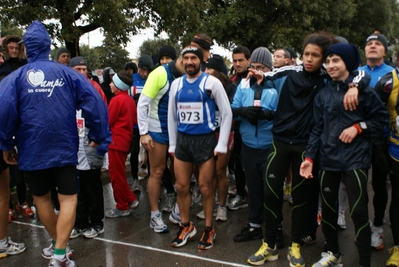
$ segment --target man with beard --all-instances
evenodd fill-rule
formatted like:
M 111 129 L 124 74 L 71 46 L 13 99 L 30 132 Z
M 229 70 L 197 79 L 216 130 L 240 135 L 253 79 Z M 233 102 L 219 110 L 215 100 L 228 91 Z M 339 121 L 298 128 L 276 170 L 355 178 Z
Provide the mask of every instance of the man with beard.
M 196 234 L 196 228 L 190 220 L 190 209 L 191 199 L 189 191 L 192 171 L 194 166 L 199 169 L 199 185 L 201 189 L 202 200 L 205 216 L 205 228 L 197 248 L 204 250 L 212 248 L 216 234 L 212 225 L 214 201 L 214 191 L 212 184 L 215 166 L 215 156 L 226 153 L 232 117 L 229 101 L 222 84 L 218 79 L 201 71 L 201 63 L 203 59 L 202 50 L 196 47 L 188 46 L 182 50 L 183 65 L 187 74 L 173 81 L 170 91 L 168 114 L 169 153 L 174 156 L 174 167 L 176 179 L 177 200 L 180 210 L 181 221 L 176 238 L 172 242 L 171 246 L 180 247 L 186 244 L 187 240 Z M 218 122 L 220 122 L 220 133 L 218 142 L 214 131 Z M 218 121 L 216 117 L 216 104 L 221 115 Z

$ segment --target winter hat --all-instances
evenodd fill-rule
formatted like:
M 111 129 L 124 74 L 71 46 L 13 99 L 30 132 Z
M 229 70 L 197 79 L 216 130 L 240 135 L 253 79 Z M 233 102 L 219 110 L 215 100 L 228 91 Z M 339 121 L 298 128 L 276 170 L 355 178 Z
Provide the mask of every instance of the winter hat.
M 174 60 L 177 58 L 176 53 L 176 51 L 174 47 L 169 45 L 165 45 L 161 47 L 159 54 L 159 59 L 164 56 L 170 57 L 173 61 Z
M 377 31 L 374 32 L 374 33 L 369 36 L 366 40 L 366 46 L 367 44 L 367 43 L 373 40 L 376 40 L 382 43 L 385 49 L 385 53 L 387 51 L 388 47 L 388 43 L 386 37 L 382 34 Z
M 338 36 L 334 38 L 340 43 L 348 44 L 348 42 L 345 38 L 341 36 Z
M 83 57 L 79 56 L 77 57 L 73 57 L 70 61 L 69 65 L 70 67 L 81 66 L 87 66 L 87 62 Z
M 287 50 L 290 54 L 291 58 L 297 58 L 298 56 L 294 50 L 292 48 L 286 47 L 285 50 Z
M 60 48 L 56 53 L 56 55 L 55 60 L 57 61 L 59 59 L 60 55 L 64 53 L 68 53 L 70 57 L 71 55 L 71 54 L 69 50 L 65 48 Z
M 132 62 L 128 62 L 124 65 L 124 69 L 126 70 L 128 69 L 132 69 L 133 71 L 133 73 L 137 73 L 138 68 L 136 64 L 137 63 Z
M 211 68 L 216 70 L 220 72 L 224 72 L 224 66 L 225 64 L 222 57 L 218 55 L 213 55 L 213 57 L 207 59 L 206 63 L 205 61 L 205 65 L 207 68 Z
M 250 59 L 252 63 L 260 63 L 271 69 L 273 64 L 272 63 L 272 56 L 269 50 L 265 47 L 257 47 L 252 53 Z
M 348 71 L 351 72 L 359 67 L 360 62 L 361 64 L 361 59 L 359 51 L 356 46 L 355 46 L 351 44 L 346 44 L 340 43 L 338 44 L 334 44 L 327 48 L 324 58 L 331 54 L 335 54 L 341 57 L 345 64 Z
M 186 53 L 192 53 L 196 55 L 200 60 L 201 64 L 203 61 L 203 53 L 202 49 L 192 46 L 188 46 L 183 49 L 181 54 L 182 54 L 183 57 Z
M 109 70 L 109 75 L 114 75 L 115 73 L 115 72 L 111 67 Z
M 153 62 L 151 57 L 148 55 L 142 55 L 138 60 L 138 67 L 141 68 L 147 68 L 151 70 L 152 70 L 153 66 Z

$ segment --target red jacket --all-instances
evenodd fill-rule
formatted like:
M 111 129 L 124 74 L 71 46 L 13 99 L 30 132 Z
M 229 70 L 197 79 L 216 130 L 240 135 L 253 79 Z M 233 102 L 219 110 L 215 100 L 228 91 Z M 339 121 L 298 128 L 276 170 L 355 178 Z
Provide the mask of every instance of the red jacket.
M 96 90 L 100 95 L 103 100 L 104 100 L 106 104 L 107 106 L 107 99 L 101 87 L 98 83 L 93 80 L 88 78 L 89 77 L 86 77 Z
M 132 97 L 128 93 L 127 91 L 118 91 L 115 96 L 111 100 L 108 108 L 109 114 L 109 122 L 110 130 L 112 134 L 112 141 L 109 145 L 109 149 L 112 149 L 125 152 L 129 152 L 130 146 L 132 141 L 134 124 L 138 123 L 137 122 L 137 112 L 136 105 Z

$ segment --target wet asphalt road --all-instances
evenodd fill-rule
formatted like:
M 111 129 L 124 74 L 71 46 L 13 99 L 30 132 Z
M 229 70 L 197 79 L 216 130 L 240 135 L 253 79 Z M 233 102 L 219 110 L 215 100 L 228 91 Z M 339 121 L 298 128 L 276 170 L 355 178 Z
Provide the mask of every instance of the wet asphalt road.
M 140 266 L 189 267 L 247 266 L 246 261 L 249 256 L 257 251 L 261 244 L 261 240 L 257 240 L 241 243 L 235 243 L 232 239 L 241 229 L 245 225 L 248 209 L 228 212 L 228 222 L 214 222 L 217 236 L 214 247 L 207 251 L 199 251 L 197 247 L 204 225 L 204 221 L 197 219 L 194 215 L 202 210 L 200 205 L 193 205 L 191 212 L 191 219 L 197 228 L 197 233 L 183 248 L 171 248 L 170 243 L 179 229 L 168 220 L 169 213 L 163 213 L 163 219 L 170 229 L 169 233 L 157 234 L 149 227 L 150 210 L 145 190 L 147 178 L 139 182 L 144 189 L 141 193 L 137 194 L 140 204 L 136 211 L 128 217 L 112 219 L 105 219 L 105 233 L 93 239 L 86 239 L 81 237 L 69 241 L 70 247 L 74 250 L 72 258 L 78 267 L 114 267 Z M 41 258 L 41 250 L 50 244 L 50 239 L 40 221 L 36 218 L 25 218 L 19 213 L 18 218 L 8 225 L 7 234 L 11 236 L 14 241 L 27 243 L 27 249 L 24 253 L 14 256 L 9 256 L 0 260 L 0 267 L 48 266 L 48 260 Z M 344 255 L 343 260 L 346 267 L 358 266 L 358 259 L 356 247 L 354 243 L 354 229 L 347 210 L 347 229 L 339 232 L 340 250 Z M 272 267 L 289 266 L 287 258 L 287 249 L 290 238 L 289 228 L 291 206 L 285 201 L 284 206 L 284 228 L 287 236 L 284 248 L 279 251 L 279 260 L 266 263 L 262 266 Z M 301 248 L 301 253 L 305 260 L 308 267 L 320 259 L 320 255 L 323 250 L 324 244 L 320 226 L 317 233 L 317 243 Z M 393 247 L 392 233 L 388 222 L 384 225 L 385 239 L 385 248 L 379 251 L 372 251 L 372 267 L 384 267 L 388 256 L 387 248 Z M 105 203 L 106 210 L 113 207 L 112 190 L 107 172 L 103 172 L 103 179 Z M 13 195 L 14 204 L 17 196 Z M 29 195 L 28 199 L 31 204 L 32 200 Z M 386 222 L 390 221 L 387 215 Z M 373 194 L 370 192 L 370 200 Z

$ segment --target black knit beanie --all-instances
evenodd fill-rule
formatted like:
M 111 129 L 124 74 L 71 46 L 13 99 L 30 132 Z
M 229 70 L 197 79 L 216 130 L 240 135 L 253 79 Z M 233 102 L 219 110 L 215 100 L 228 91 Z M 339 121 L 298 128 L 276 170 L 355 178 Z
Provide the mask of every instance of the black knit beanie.
M 161 47 L 159 54 L 159 59 L 164 56 L 170 57 L 173 61 L 174 60 L 177 58 L 176 53 L 176 51 L 174 47 L 169 45 L 165 45 Z
M 361 59 L 359 51 L 355 45 L 349 44 L 337 43 L 339 44 L 334 44 L 327 48 L 324 58 L 331 54 L 335 54 L 341 57 L 344 62 L 346 66 L 346 69 L 350 72 L 357 69 L 358 68 L 361 61 Z

